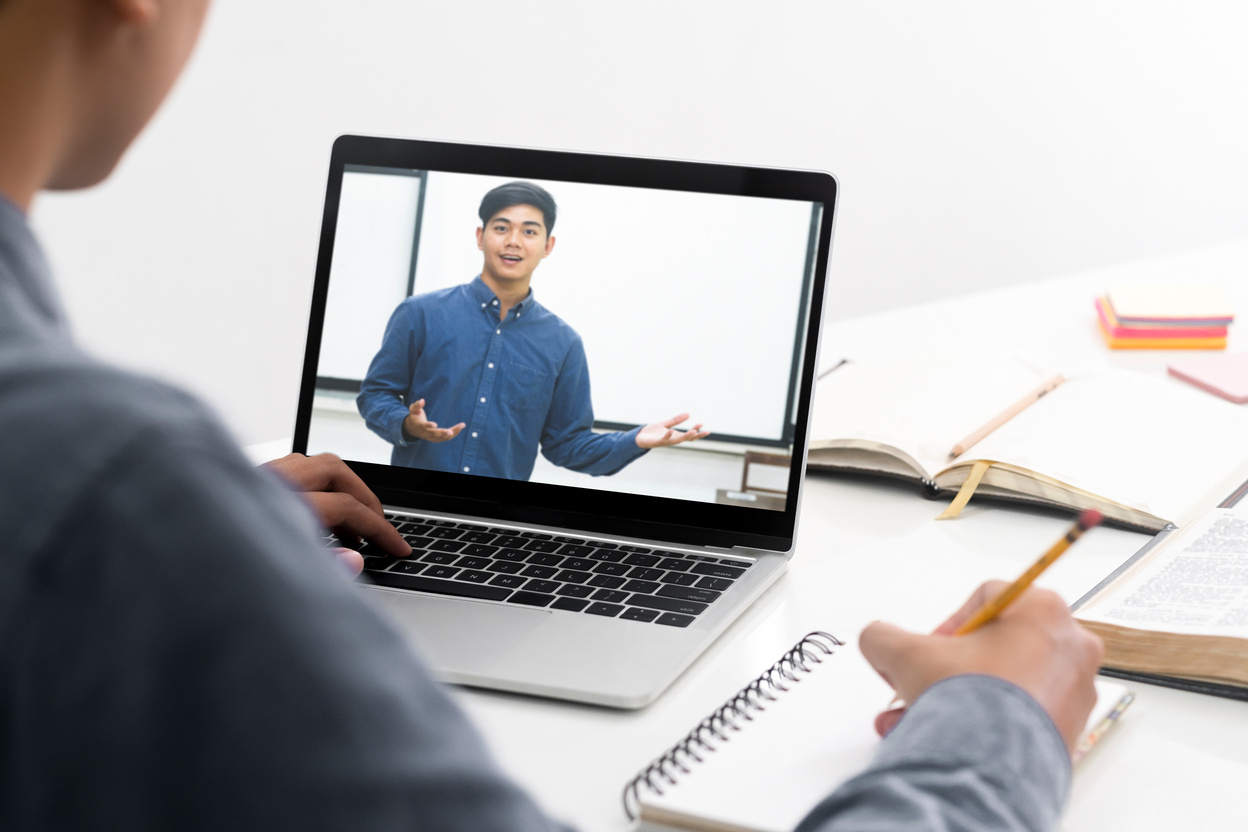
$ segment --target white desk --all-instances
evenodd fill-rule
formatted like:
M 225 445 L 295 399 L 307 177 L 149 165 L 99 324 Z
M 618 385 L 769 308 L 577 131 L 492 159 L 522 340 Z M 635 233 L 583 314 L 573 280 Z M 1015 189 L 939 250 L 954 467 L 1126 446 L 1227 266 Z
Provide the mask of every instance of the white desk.
M 623 783 L 812 628 L 851 636 L 854 623 L 879 617 L 921 630 L 938 624 L 982 579 L 1015 577 L 1067 527 L 1068 520 L 1012 508 L 971 505 L 956 522 L 933 522 L 941 506 L 904 487 L 819 475 L 808 478 L 797 549 L 788 573 L 655 704 L 638 713 L 619 712 L 464 689 L 455 694 L 488 736 L 502 765 L 553 813 L 587 830 L 627 830 L 618 800 Z M 1248 318 L 1248 241 L 1240 243 L 973 295 L 825 326 L 824 366 L 843 356 L 888 355 L 933 346 L 985 346 L 1028 355 L 1065 372 L 1110 365 L 1160 373 L 1174 353 L 1108 351 L 1096 333 L 1092 300 L 1113 279 L 1219 280 L 1237 293 L 1237 309 Z M 1071 830 L 1242 829 L 1246 803 L 1241 792 L 1248 780 L 1248 704 L 1133 683 L 1139 697 L 1119 727 L 1081 765 L 1064 827 Z M 1073 601 L 1147 541 L 1146 535 L 1101 528 L 1086 537 L 1040 581 Z M 1231 349 L 1246 347 L 1245 322 L 1232 329 Z

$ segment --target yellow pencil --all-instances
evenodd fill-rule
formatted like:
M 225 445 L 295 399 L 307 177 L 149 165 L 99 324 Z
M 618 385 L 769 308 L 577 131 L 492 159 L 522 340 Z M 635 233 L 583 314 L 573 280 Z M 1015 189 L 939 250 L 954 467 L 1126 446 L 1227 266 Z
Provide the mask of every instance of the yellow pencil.
M 956 629 L 954 635 L 964 635 L 975 630 L 994 619 L 1023 592 L 1078 539 L 1083 533 L 1101 523 L 1103 516 L 1098 510 L 1090 509 L 1084 511 L 1064 536 L 1060 539 L 1015 581 L 979 608 L 974 615 Z

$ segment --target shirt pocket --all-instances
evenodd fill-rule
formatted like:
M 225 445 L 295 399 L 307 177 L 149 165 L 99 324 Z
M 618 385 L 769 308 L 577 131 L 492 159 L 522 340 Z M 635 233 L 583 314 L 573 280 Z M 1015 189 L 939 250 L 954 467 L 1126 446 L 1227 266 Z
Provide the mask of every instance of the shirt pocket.
M 517 410 L 536 411 L 544 414 L 549 408 L 553 390 L 553 376 L 548 372 L 522 364 L 512 362 L 509 367 L 504 386 L 504 397 L 501 404 L 506 407 Z

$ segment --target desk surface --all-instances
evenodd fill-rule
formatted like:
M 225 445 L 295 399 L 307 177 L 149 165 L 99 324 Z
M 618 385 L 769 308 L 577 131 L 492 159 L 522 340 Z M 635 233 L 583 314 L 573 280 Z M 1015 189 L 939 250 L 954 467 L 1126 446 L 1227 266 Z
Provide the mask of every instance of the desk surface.
M 808 476 L 797 549 L 787 573 L 653 705 L 639 712 L 622 712 L 460 688 L 454 694 L 484 731 L 504 768 L 537 796 L 550 812 L 588 831 L 629 829 L 619 803 L 620 790 L 633 774 L 766 667 L 806 632 L 819 628 L 853 640 L 861 623 L 878 617 L 921 631 L 935 626 L 983 579 L 1015 577 L 1068 526 L 1069 519 L 1012 507 L 971 505 L 955 522 L 934 522 L 941 504 L 920 498 L 914 489 L 870 480 Z M 842 357 L 876 357 L 935 347 L 965 348 L 979 343 L 1030 357 L 1065 373 L 1114 366 L 1159 373 L 1176 352 L 1107 350 L 1097 334 L 1092 299 L 1114 280 L 1220 281 L 1237 296 L 1237 309 L 1248 315 L 1248 241 L 921 305 L 827 326 L 822 353 L 825 367 Z M 1064 830 L 1226 829 L 1243 827 L 1242 785 L 1248 781 L 1248 704 L 1132 683 L 1139 697 L 1119 726 L 1079 767 Z M 1072 602 L 1149 540 L 1146 535 L 1101 527 L 1087 537 L 1039 581 Z M 1232 329 L 1231 350 L 1248 345 L 1242 323 Z

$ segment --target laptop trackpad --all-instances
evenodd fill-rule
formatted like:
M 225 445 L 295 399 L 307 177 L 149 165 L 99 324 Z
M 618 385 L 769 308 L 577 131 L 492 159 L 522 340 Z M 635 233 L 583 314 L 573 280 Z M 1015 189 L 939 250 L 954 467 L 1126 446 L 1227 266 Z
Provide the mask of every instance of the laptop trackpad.
M 389 616 L 414 643 L 431 665 L 441 671 L 480 672 L 488 670 L 512 650 L 551 615 L 550 611 L 447 599 L 433 596 L 382 591 L 376 592 Z

